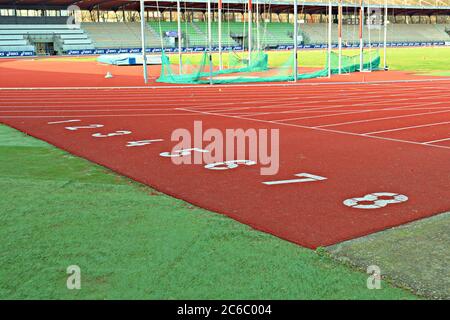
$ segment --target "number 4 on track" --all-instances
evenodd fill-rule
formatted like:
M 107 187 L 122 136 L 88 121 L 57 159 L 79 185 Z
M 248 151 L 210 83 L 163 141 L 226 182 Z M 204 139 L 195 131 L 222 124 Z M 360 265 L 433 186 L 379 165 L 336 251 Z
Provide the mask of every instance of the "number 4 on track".
M 295 174 L 296 177 L 299 177 L 299 179 L 284 180 L 272 181 L 263 182 L 263 184 L 270 185 L 275 185 L 288 184 L 297 183 L 312 182 L 326 180 L 327 178 L 307 173 L 298 173 L 300 174 Z

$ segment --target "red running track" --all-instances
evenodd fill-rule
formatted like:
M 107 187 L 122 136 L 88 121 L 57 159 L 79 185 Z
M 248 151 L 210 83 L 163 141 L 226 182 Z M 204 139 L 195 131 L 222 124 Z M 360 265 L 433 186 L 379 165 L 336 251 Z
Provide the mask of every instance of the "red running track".
M 450 210 L 450 80 L 442 81 L 407 83 L 355 84 L 303 86 L 264 86 L 131 89 L 0 91 L 0 121 L 79 156 L 86 158 L 168 194 L 207 209 L 221 213 L 258 229 L 310 248 L 330 245 Z M 161 152 L 171 151 L 176 143 L 171 141 L 172 130 L 183 128 L 193 130 L 194 120 L 202 120 L 204 129 L 280 129 L 280 171 L 274 176 L 260 176 L 261 165 L 241 166 L 231 170 L 217 171 L 205 169 L 203 165 L 174 165 L 170 159 L 159 156 Z M 361 209 L 344 205 L 345 200 L 379 192 L 387 192 L 403 195 L 397 203 L 385 204 L 376 209 Z M 307 173 L 327 178 L 320 181 L 274 185 L 262 184 L 268 181 L 294 179 L 297 173 Z M 138 147 L 126 147 L 129 142 L 150 139 L 164 140 Z M 127 135 L 95 138 L 94 133 L 107 134 L 119 130 L 130 131 Z M 99 123 L 104 127 L 67 130 L 67 126 L 86 126 Z M 359 201 L 356 205 L 369 206 L 380 203 L 372 201 Z M 71 123 L 52 123 L 66 120 L 79 120 Z M 393 200 L 391 196 L 380 200 Z

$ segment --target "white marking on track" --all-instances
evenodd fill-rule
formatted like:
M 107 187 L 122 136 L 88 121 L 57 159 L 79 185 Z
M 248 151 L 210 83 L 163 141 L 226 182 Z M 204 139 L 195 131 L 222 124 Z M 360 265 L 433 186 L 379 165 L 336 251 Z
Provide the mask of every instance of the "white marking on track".
M 48 122 L 49 125 L 57 124 L 70 123 L 76 122 L 80 122 L 82 120 L 76 119 L 72 119 L 74 120 L 68 120 L 58 121 L 52 122 Z
M 394 116 L 386 117 L 370 119 L 361 120 L 353 121 L 323 125 L 316 126 L 314 127 L 322 128 L 336 126 L 337 126 L 360 123 L 365 123 L 375 121 L 384 120 L 388 120 L 402 118 L 417 116 L 422 115 L 430 115 L 435 114 L 446 113 L 450 112 L 450 109 L 447 110 L 421 113 L 408 114 L 406 115 Z M 405 109 L 379 109 L 376 111 L 395 111 L 397 110 L 402 111 Z
M 293 175 L 301 178 L 300 179 L 280 180 L 276 181 L 272 181 L 262 182 L 263 184 L 270 185 L 276 185 L 289 184 L 296 183 L 313 182 L 320 181 L 328 179 L 327 178 L 307 173 L 301 173 Z
M 278 87 L 304 87 L 327 86 L 347 86 L 364 85 L 387 84 L 402 84 L 419 83 L 446 82 L 450 80 L 447 78 L 432 78 L 428 79 L 393 80 L 361 81 L 335 82 L 310 82 L 306 83 L 294 82 L 270 84 L 236 84 L 232 86 L 226 85 L 214 85 L 214 88 L 225 88 L 229 89 L 231 87 L 242 88 L 269 87 L 267 88 Z M 28 88 L 18 87 L 7 88 L 7 87 L 0 88 L 1 91 L 24 91 L 47 90 L 106 90 L 114 90 L 112 89 L 121 90 L 141 89 L 154 90 L 171 90 L 191 88 L 202 89 L 206 88 L 211 89 L 211 85 L 173 85 L 169 86 L 120 86 L 98 87 L 93 86 L 89 87 L 32 87 Z
M 445 139 L 440 139 L 431 141 L 423 142 L 425 144 L 429 144 L 441 142 L 448 141 L 450 141 L 450 138 L 443 138 Z
M 310 127 L 307 126 L 288 123 L 266 120 L 259 119 L 247 118 L 239 116 L 232 116 L 210 113 L 202 111 L 191 110 L 184 108 L 179 108 L 179 110 L 190 111 L 194 113 L 208 115 L 233 118 L 244 120 L 266 123 L 269 123 L 277 125 L 281 125 L 290 127 L 294 127 L 306 129 L 315 130 L 326 132 L 355 136 L 388 141 L 404 143 L 408 144 L 419 145 L 444 149 L 450 149 L 450 147 L 438 145 L 428 144 L 424 144 L 424 143 L 405 140 L 383 137 L 370 135 L 366 134 L 362 134 L 331 129 Z
M 450 121 L 445 121 L 447 122 L 442 122 L 426 124 L 422 125 L 411 126 L 398 128 L 386 130 L 377 131 L 366 133 L 362 133 L 365 135 L 370 135 L 383 133 L 399 131 L 407 130 L 425 127 L 442 125 L 449 124 L 450 124 Z

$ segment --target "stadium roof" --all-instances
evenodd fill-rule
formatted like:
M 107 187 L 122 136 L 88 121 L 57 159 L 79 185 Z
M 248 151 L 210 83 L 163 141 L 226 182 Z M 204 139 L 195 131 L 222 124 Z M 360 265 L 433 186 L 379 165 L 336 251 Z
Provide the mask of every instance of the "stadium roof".
M 45 1 L 41 0 L 0 0 L 0 8 L 35 9 L 64 9 L 71 5 L 77 5 L 83 10 L 93 10 L 98 9 L 108 11 L 125 10 L 130 11 L 139 9 L 139 1 L 109 0 L 49 0 Z M 392 13 L 399 15 L 407 14 L 412 15 L 450 15 L 450 0 L 387 0 Z M 318 13 L 324 13 L 329 0 L 299 1 L 299 6 L 302 6 L 302 12 L 311 14 Z M 293 0 L 259 0 L 261 6 L 270 4 L 272 12 L 293 12 Z M 207 0 L 181 0 L 184 8 L 184 2 L 188 3 L 189 8 L 201 11 L 205 10 Z M 245 4 L 249 0 L 223 0 L 225 8 L 237 9 L 242 10 Z M 161 10 L 176 10 L 176 0 L 166 0 L 157 2 Z M 384 6 L 384 0 L 364 0 L 365 6 L 369 5 L 372 7 L 380 7 Z M 359 6 L 359 0 L 343 0 L 344 5 L 351 7 Z M 157 0 L 144 0 L 149 10 L 155 10 Z M 219 0 L 211 0 L 214 6 Z M 336 4 L 339 0 L 331 0 Z M 257 0 L 253 0 L 254 5 Z

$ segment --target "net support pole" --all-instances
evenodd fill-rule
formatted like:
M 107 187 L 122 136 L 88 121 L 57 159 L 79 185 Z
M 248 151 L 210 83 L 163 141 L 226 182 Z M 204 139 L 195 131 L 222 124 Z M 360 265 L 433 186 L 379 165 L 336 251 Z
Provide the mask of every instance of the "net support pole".
M 338 15 L 338 70 L 339 74 L 342 74 L 342 25 L 343 13 L 342 0 L 339 0 Z
M 141 32 L 142 55 L 143 61 L 143 71 L 144 83 L 146 84 L 148 83 L 147 62 L 146 49 L 145 28 L 146 19 L 145 18 L 145 7 L 144 0 L 140 0 L 140 4 Z
M 387 37 L 388 19 L 388 2 L 389 1 L 385 0 L 385 4 L 384 21 L 384 41 L 383 45 L 384 51 L 384 70 L 387 70 Z
M 248 0 L 248 65 L 251 65 L 251 59 L 252 41 L 252 0 Z
M 298 0 L 294 0 L 294 49 L 294 81 L 297 82 L 298 80 Z
M 331 75 L 331 60 L 332 42 L 332 34 L 331 36 L 332 28 L 332 5 L 331 0 L 329 1 L 328 10 L 328 76 L 330 79 Z
M 212 62 L 212 40 L 211 21 L 211 0 L 208 0 L 207 5 L 207 10 L 208 30 L 208 41 L 209 61 L 209 69 L 210 73 L 209 80 L 211 86 L 213 82 L 212 79 L 213 65 Z
M 360 72 L 364 71 L 363 70 L 364 63 L 363 58 L 363 54 L 364 46 L 363 37 L 364 13 L 363 0 L 360 0 L 360 4 L 359 21 L 359 29 L 360 53 Z
M 222 0 L 218 0 L 218 36 L 219 56 L 219 69 L 222 70 L 223 68 L 222 49 Z
M 365 8 L 365 11 L 367 11 L 367 37 L 368 47 L 370 51 L 372 48 L 371 29 L 372 31 L 372 17 L 371 15 L 370 0 Z
M 256 0 L 256 30 L 257 46 L 257 50 L 260 51 L 260 39 L 259 18 L 259 0 Z
M 182 42 L 181 23 L 181 17 L 180 0 L 177 0 L 177 24 L 178 32 L 177 30 L 178 40 L 178 50 L 179 68 L 179 74 L 182 74 Z

